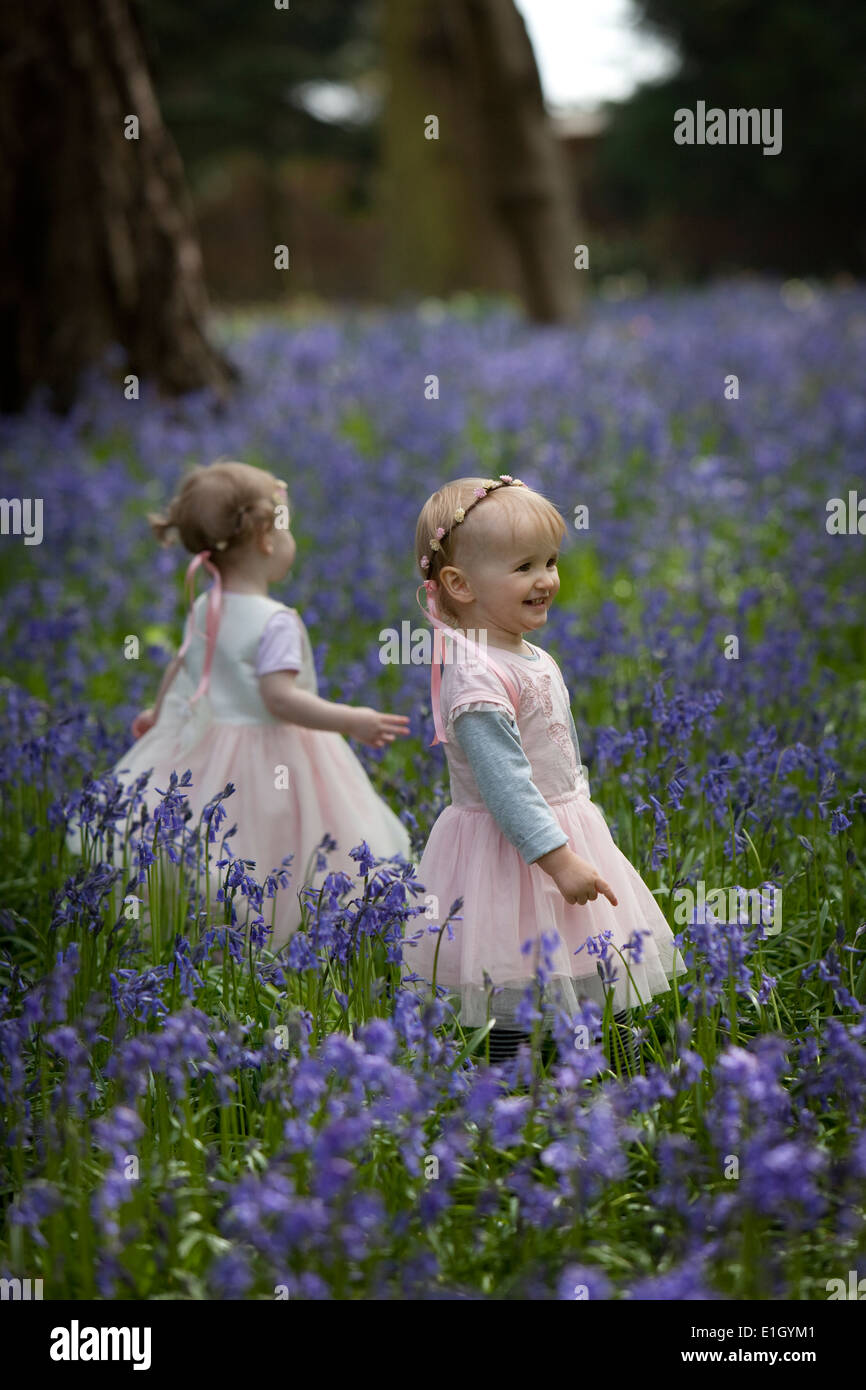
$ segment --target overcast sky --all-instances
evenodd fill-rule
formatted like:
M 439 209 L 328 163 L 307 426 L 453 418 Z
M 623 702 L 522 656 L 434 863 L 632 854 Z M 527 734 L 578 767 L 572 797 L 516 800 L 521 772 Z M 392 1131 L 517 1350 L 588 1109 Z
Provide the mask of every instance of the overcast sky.
M 630 0 L 514 0 L 524 19 L 533 46 L 547 105 L 552 108 L 564 106 L 595 110 L 604 99 L 620 99 L 630 94 L 640 82 L 666 75 L 677 67 L 675 51 L 636 27 L 634 7 Z
M 633 0 L 514 0 L 526 24 L 540 74 L 545 99 L 548 109 L 573 108 L 594 112 L 605 99 L 617 100 L 628 96 L 640 82 L 664 76 L 678 67 L 675 51 L 637 28 Z M 292 96 L 323 121 L 369 121 L 378 111 L 379 93 L 363 89 L 361 84 L 310 81 L 295 85 Z

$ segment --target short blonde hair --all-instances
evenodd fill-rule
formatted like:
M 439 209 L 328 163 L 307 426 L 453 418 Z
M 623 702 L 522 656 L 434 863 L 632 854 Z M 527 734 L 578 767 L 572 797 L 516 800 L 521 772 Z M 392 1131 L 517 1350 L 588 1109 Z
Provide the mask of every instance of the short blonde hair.
M 211 559 L 219 565 L 224 556 L 230 558 L 256 534 L 275 523 L 275 492 L 279 481 L 266 471 L 237 461 L 219 460 L 207 466 L 196 467 L 188 473 L 168 507 L 163 513 L 148 515 L 152 531 L 161 545 L 171 544 L 178 537 L 186 549 L 195 555 L 202 550 L 211 550 Z
M 476 491 L 490 482 L 489 478 L 465 477 L 446 484 L 426 500 L 418 519 L 415 539 L 416 561 L 423 577 L 438 581 L 442 568 L 451 565 L 459 565 L 469 551 L 474 534 L 472 524 L 475 509 L 469 513 L 470 504 L 476 501 Z M 553 503 L 540 493 L 526 486 L 511 486 L 505 485 L 492 492 L 476 503 L 478 507 L 499 507 L 504 527 L 513 532 L 516 521 L 525 517 L 531 518 L 540 530 L 547 533 L 558 549 L 566 532 L 564 519 Z M 457 624 L 458 616 L 448 605 L 446 592 L 440 583 L 437 593 L 438 606 L 443 619 Z M 430 540 L 440 528 L 445 532 L 436 550 L 430 548 Z M 462 507 L 468 514 L 462 523 L 454 523 L 454 512 Z M 420 564 L 425 555 L 430 562 L 426 568 Z

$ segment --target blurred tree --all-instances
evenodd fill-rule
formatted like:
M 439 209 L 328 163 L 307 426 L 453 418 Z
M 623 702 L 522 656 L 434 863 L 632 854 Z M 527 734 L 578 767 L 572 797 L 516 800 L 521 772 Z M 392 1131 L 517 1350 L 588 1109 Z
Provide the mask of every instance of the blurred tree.
M 272 7 L 239 8 L 233 0 L 199 0 L 193 11 L 181 0 L 148 0 L 145 19 L 163 112 L 194 175 L 219 168 L 229 150 L 247 149 L 277 167 L 287 154 L 351 161 L 359 206 L 384 201 L 389 231 L 383 276 L 391 292 L 444 293 L 468 287 L 519 292 L 536 318 L 549 321 L 573 315 L 577 301 L 569 225 L 574 210 L 544 107 L 532 49 L 522 21 L 511 0 L 322 0 L 275 15 Z M 304 93 L 305 84 L 328 84 L 370 99 L 355 118 L 319 120 Z M 284 202 L 287 176 L 284 167 L 270 187 L 275 225 L 288 226 L 293 219 Z M 424 116 L 432 111 L 443 117 L 439 142 L 424 140 Z M 387 86 L 384 122 L 376 99 Z M 384 157 L 384 177 L 377 181 L 377 164 Z
M 147 0 L 140 11 L 149 57 L 164 116 L 191 171 L 204 168 L 233 149 L 249 150 L 272 162 L 299 151 L 309 156 L 342 156 L 370 165 L 376 156 L 378 141 L 374 110 L 335 120 L 319 120 L 304 98 L 305 83 L 371 86 L 370 98 L 375 106 L 375 89 L 381 66 L 378 34 L 379 0 L 315 0 L 314 4 L 293 3 L 289 10 L 277 10 L 273 3 L 241 4 L 234 0 L 159 0 Z
M 330 297 L 374 296 L 381 285 L 377 248 L 382 239 L 374 199 L 374 175 L 378 162 L 383 79 L 378 0 L 318 0 L 278 10 L 272 0 L 253 5 L 221 0 L 147 0 L 141 12 L 162 113 L 182 153 L 197 216 L 208 282 L 223 303 L 249 304 L 299 295 Z M 274 273 L 273 246 L 286 243 L 291 253 L 291 275 Z
M 656 0 L 635 0 L 643 23 L 673 41 L 681 56 L 681 71 L 663 82 L 641 88 L 627 102 L 609 105 L 611 120 L 600 148 L 598 172 L 603 195 L 612 211 L 627 220 L 655 217 L 664 228 L 678 224 L 682 236 L 668 243 L 667 254 L 682 270 L 702 273 L 739 266 L 816 274 L 846 269 L 861 274 L 866 268 L 866 230 L 855 190 L 866 181 L 866 8 L 846 0 Z M 699 99 L 709 108 L 782 108 L 782 151 L 769 156 L 753 145 L 675 145 L 673 112 L 682 106 L 694 110 Z
M 71 405 L 80 371 L 100 358 L 109 344 L 121 344 L 128 354 L 129 371 L 156 381 L 169 394 L 207 386 L 225 391 L 234 371 L 205 338 L 206 294 L 179 156 L 163 123 L 148 72 L 140 32 L 128 0 L 30 0 L 25 6 L 6 6 L 0 13 L 0 51 L 3 55 L 0 102 L 0 237 L 6 249 L 0 273 L 0 408 L 22 408 L 35 384 L 46 384 L 60 409 Z
M 544 323 L 576 319 L 580 302 L 573 259 L 575 208 L 545 107 L 533 52 L 523 20 L 511 0 L 386 0 L 384 37 L 389 86 L 383 139 L 385 194 L 390 206 L 389 266 L 393 287 L 441 293 L 467 285 L 502 289 L 509 281 L 519 289 L 531 317 Z M 438 139 L 424 135 L 430 115 L 438 119 Z

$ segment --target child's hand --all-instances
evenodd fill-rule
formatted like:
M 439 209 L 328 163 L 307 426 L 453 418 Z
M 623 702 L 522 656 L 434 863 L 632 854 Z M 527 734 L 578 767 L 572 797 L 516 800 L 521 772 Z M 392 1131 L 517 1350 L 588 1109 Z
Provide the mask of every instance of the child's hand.
M 572 855 L 573 864 L 568 865 L 562 873 L 555 876 L 557 886 L 567 902 L 583 905 L 588 901 L 595 901 L 600 893 L 608 899 L 613 906 L 618 906 L 618 901 L 612 889 L 593 866 L 576 855 Z
M 397 736 L 409 734 L 409 716 L 382 713 L 370 707 L 358 707 L 353 709 L 347 731 L 350 736 L 375 748 L 383 747 Z
M 137 739 L 150 730 L 156 722 L 155 714 L 153 708 L 147 708 L 139 713 L 133 721 L 131 726 L 131 730 L 134 738 Z
M 567 903 L 584 905 L 588 901 L 596 900 L 600 892 L 614 906 L 618 906 L 618 901 L 612 889 L 593 866 L 578 856 L 565 844 L 536 861 L 550 875 Z

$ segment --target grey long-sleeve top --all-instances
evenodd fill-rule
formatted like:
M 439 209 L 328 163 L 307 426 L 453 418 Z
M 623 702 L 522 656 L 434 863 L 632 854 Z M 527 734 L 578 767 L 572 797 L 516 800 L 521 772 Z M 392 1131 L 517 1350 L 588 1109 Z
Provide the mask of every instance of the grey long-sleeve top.
M 531 863 L 543 855 L 567 842 L 567 838 L 551 809 L 533 782 L 531 766 L 525 755 L 517 726 L 503 709 L 492 711 L 457 711 L 453 725 L 454 735 L 466 755 L 483 800 L 505 836 L 517 849 L 527 863 Z M 570 716 L 570 732 L 579 766 L 580 756 L 575 726 Z

